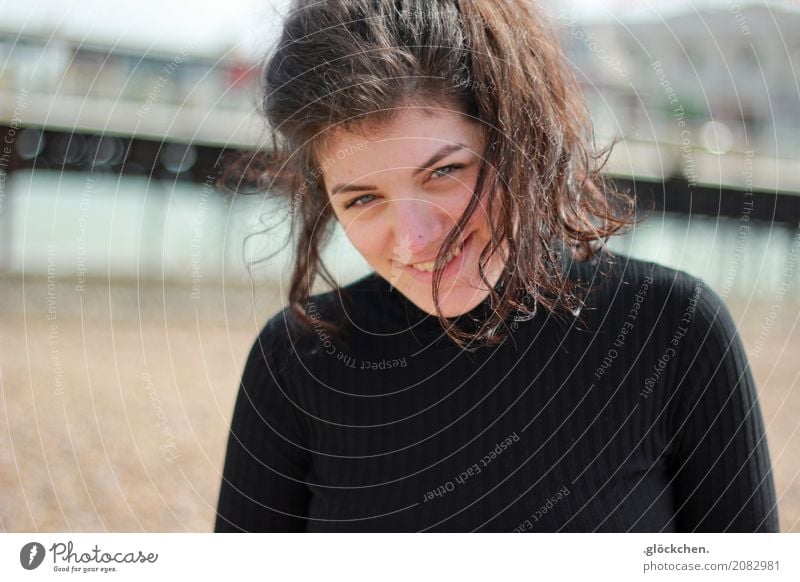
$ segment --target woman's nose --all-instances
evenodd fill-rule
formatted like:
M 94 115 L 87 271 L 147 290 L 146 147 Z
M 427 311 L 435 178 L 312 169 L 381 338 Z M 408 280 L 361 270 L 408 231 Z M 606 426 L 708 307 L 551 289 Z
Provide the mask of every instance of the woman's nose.
M 448 231 L 448 218 L 446 212 L 431 202 L 417 199 L 394 200 L 395 209 L 394 214 L 394 234 L 396 242 L 400 246 L 413 257 L 435 253 Z

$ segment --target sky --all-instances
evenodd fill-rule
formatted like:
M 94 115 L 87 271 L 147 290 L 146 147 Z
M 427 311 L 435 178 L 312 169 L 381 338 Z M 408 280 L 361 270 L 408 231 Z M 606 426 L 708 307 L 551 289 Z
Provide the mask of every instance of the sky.
M 50 36 L 56 30 L 60 35 L 100 43 L 170 52 L 183 51 L 200 54 L 219 55 L 236 46 L 243 56 L 265 52 L 278 33 L 281 14 L 285 13 L 289 0 L 0 0 L 0 30 Z M 691 10 L 714 6 L 746 5 L 754 1 L 750 0 L 540 0 L 559 13 L 566 9 L 576 19 L 612 18 L 650 13 L 663 15 L 674 10 Z M 798 4 L 797 0 L 772 0 L 770 4 Z
M 266 48 L 265 40 L 276 37 L 280 21 L 279 15 L 284 9 L 289 0 L 51 0 L 0 0 L 0 30 L 25 32 L 30 34 L 50 36 L 56 29 L 59 35 L 98 43 L 167 51 L 182 51 L 203 54 L 217 54 L 238 45 L 243 52 Z

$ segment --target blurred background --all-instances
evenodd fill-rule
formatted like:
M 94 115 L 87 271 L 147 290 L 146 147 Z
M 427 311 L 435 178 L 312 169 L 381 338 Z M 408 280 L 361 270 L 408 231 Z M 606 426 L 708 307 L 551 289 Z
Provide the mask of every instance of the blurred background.
M 283 217 L 257 197 L 225 198 L 214 187 L 220 155 L 256 147 L 268 137 L 257 114 L 259 60 L 276 37 L 286 2 L 249 0 L 104 3 L 87 0 L 0 0 L 0 445 L 0 528 L 4 531 L 208 531 L 212 529 L 229 422 L 245 357 L 262 325 L 283 306 L 291 256 L 281 227 L 267 235 L 256 233 Z M 758 387 L 776 480 L 782 531 L 800 531 L 800 393 L 798 386 L 800 272 L 800 9 L 795 1 L 541 2 L 559 28 L 595 121 L 599 146 L 620 138 L 606 167 L 607 175 L 655 209 L 647 221 L 611 243 L 614 250 L 657 261 L 704 278 L 728 303 L 745 343 Z M 339 232 L 325 257 L 342 285 L 368 273 L 368 267 Z

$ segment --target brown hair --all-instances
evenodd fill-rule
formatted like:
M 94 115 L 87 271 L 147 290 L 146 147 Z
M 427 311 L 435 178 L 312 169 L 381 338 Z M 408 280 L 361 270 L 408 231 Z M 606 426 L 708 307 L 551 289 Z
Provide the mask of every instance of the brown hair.
M 443 244 L 437 262 L 445 257 L 477 207 L 484 186 L 502 195 L 487 197 L 487 215 L 500 217 L 479 260 L 479 274 L 490 290 L 493 314 L 476 329 L 466 332 L 441 315 L 437 306 L 441 273 L 434 277 L 433 293 L 438 316 L 451 339 L 461 347 L 498 344 L 504 337 L 501 327 L 512 313 L 522 320 L 533 315 L 537 303 L 557 315 L 559 306 L 573 311 L 583 302 L 576 283 L 569 280 L 559 262 L 565 256 L 582 262 L 594 256 L 607 238 L 635 222 L 633 198 L 613 190 L 599 174 L 609 149 L 595 153 L 591 123 L 580 90 L 551 27 L 531 0 L 295 0 L 284 22 L 282 35 L 263 68 L 263 111 L 271 132 L 271 147 L 229 168 L 226 183 L 234 176 L 264 191 L 287 200 L 296 254 L 288 297 L 290 310 L 307 328 L 323 324 L 305 311 L 314 280 L 320 275 L 334 290 L 338 286 L 319 256 L 336 222 L 324 188 L 317 153 L 327 129 L 335 127 L 352 130 L 364 124 L 388 123 L 399 106 L 409 102 L 428 104 L 453 103 L 484 126 L 486 147 L 473 198 Z M 502 295 L 488 283 L 483 268 L 492 253 L 507 242 L 509 259 L 499 281 Z M 336 322 L 323 323 L 333 333 L 341 329 Z

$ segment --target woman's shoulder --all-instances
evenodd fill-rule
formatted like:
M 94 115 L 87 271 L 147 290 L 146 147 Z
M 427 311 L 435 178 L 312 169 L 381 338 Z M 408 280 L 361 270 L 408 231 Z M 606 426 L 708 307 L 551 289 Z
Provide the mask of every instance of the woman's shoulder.
M 690 287 L 697 283 L 700 279 L 684 271 L 666 266 L 656 262 L 640 259 L 621 253 L 602 250 L 586 262 L 574 261 L 566 263 L 567 273 L 570 279 L 588 285 L 593 289 L 604 290 L 608 288 L 624 289 L 630 287 L 636 287 L 645 284 L 659 288 Z
M 637 309 L 639 315 L 649 313 L 659 323 L 677 324 L 681 322 L 692 323 L 694 328 L 713 328 L 720 333 L 735 334 L 735 325 L 723 298 L 701 277 L 651 261 L 639 259 L 620 253 L 603 253 L 584 263 L 574 263 L 569 270 L 570 278 L 586 286 L 588 290 L 589 303 L 600 312 L 614 304 L 625 310 Z
M 312 323 L 311 328 L 300 323 L 298 314 L 289 305 L 285 306 L 269 318 L 261 328 L 255 343 L 265 355 L 279 357 L 288 353 L 296 353 L 309 350 L 325 341 L 330 335 L 324 325 L 330 322 L 344 322 L 359 318 L 358 312 L 380 300 L 385 294 L 385 283 L 376 273 L 371 272 L 346 285 L 330 291 L 313 294 L 308 299 L 304 308 Z
M 689 308 L 694 314 L 699 310 L 704 318 L 730 317 L 724 301 L 702 277 L 652 261 L 639 259 L 620 253 L 602 252 L 584 263 L 575 262 L 568 266 L 569 278 L 587 288 L 588 303 L 597 308 L 614 304 L 627 305 L 651 305 L 660 318 L 681 314 Z

